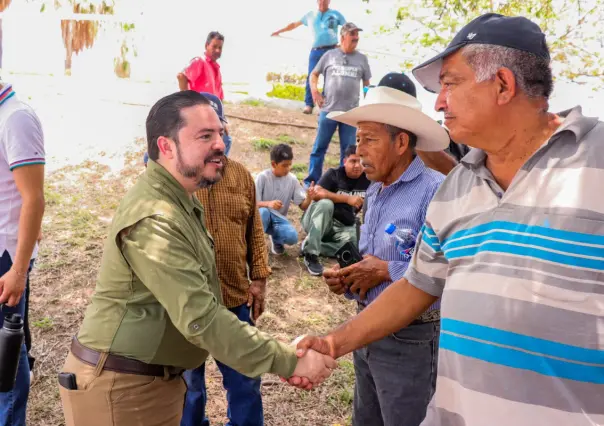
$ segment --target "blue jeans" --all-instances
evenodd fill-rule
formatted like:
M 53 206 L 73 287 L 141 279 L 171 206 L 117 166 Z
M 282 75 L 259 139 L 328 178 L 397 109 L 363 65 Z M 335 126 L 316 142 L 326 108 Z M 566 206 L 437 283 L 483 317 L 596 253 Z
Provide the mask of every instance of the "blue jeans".
M 29 393 L 30 383 L 30 372 L 25 341 L 21 348 L 15 385 L 12 391 L 0 393 L 0 426 L 24 426 L 26 423 L 26 407 Z M 25 319 L 26 303 L 25 291 L 16 307 L 12 307 L 4 306 L 0 320 L 0 327 L 2 326 L 5 314 L 14 313 L 18 313 Z M 0 277 L 9 271 L 12 266 L 12 261 L 9 254 L 6 250 L 0 259 Z M 29 275 L 25 284 L 29 287 Z
M 260 426 L 264 425 L 262 400 L 260 390 L 261 382 L 260 378 L 249 378 L 234 370 L 218 361 L 215 361 L 223 377 L 223 385 L 227 392 L 228 409 L 227 413 L 229 420 L 226 426 Z M 210 422 L 205 415 L 205 409 L 207 398 L 205 380 L 205 363 L 194 370 L 188 370 L 183 374 L 188 388 L 186 394 L 181 426 L 209 426 Z M 250 310 L 245 303 L 244 305 L 228 309 L 240 319 L 253 325 L 250 319 Z
M 331 49 L 311 49 L 309 56 L 308 67 L 308 76 L 306 81 L 305 94 L 305 105 L 307 106 L 314 107 L 314 104 L 311 91 L 309 80 L 310 75 L 323 55 Z
M 263 224 L 264 232 L 272 237 L 274 243 L 280 245 L 295 245 L 298 241 L 298 233 L 292 224 L 286 219 L 272 212 L 267 208 L 260 208 L 259 210 Z
M 317 134 L 310 157 L 309 174 L 304 181 L 306 188 L 313 182 L 317 183 L 322 175 L 323 164 L 325 155 L 334 133 L 338 128 L 340 143 L 340 165 L 343 165 L 345 149 L 349 146 L 355 144 L 356 140 L 356 128 L 352 126 L 334 121 L 328 118 L 326 111 L 319 114 Z
M 355 391 L 353 405 L 353 426 L 419 426 L 426 414 L 427 406 L 434 393 L 436 382 L 438 346 L 440 327 L 440 322 L 436 322 L 410 325 L 382 339 L 354 352 L 355 382 Z

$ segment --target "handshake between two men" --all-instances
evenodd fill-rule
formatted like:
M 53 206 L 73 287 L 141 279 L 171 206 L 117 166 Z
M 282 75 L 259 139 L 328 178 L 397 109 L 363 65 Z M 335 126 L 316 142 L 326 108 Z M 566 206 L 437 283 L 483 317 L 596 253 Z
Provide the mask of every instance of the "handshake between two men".
M 309 390 L 318 385 L 328 378 L 337 366 L 335 359 L 348 353 L 369 342 L 364 342 L 367 337 L 354 332 L 352 328 L 355 321 L 349 321 L 330 334 L 323 337 L 317 336 L 300 336 L 291 343 L 296 346 L 299 361 L 293 376 L 288 379 L 281 378 L 282 381 L 299 388 Z M 330 291 L 338 295 L 357 293 L 359 300 L 365 300 L 369 290 L 384 281 L 390 279 L 388 271 L 388 263 L 374 256 L 366 255 L 362 261 L 344 268 L 336 266 L 323 272 L 323 276 Z M 378 333 L 388 333 L 389 329 L 381 329 Z M 352 338 L 347 340 L 346 335 Z M 376 337 L 370 337 L 371 341 Z

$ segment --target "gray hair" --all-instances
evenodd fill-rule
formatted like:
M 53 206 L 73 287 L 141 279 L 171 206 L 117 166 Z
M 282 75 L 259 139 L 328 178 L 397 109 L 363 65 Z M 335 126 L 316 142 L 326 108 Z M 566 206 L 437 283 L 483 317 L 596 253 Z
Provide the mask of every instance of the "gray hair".
M 496 45 L 478 44 L 466 45 L 462 50 L 462 54 L 467 62 L 476 74 L 476 82 L 481 82 L 493 79 L 500 68 L 507 68 L 514 74 L 518 87 L 530 98 L 543 97 L 547 100 L 553 91 L 553 80 L 550 60 L 538 56 L 531 53 L 511 48 Z
M 409 146 L 412 153 L 415 152 L 415 148 L 417 144 L 417 136 L 411 132 L 389 124 L 384 124 L 386 130 L 389 134 L 392 143 L 400 133 L 404 133 L 408 136 L 409 140 Z

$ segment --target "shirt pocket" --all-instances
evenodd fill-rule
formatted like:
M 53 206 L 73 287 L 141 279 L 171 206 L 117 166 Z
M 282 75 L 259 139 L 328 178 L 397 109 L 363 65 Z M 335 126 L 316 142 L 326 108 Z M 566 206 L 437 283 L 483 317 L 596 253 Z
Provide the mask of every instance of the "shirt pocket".
M 245 224 L 250 216 L 252 206 L 249 197 L 243 194 L 240 189 L 232 187 L 227 188 L 227 204 L 224 211 L 229 221 L 236 224 Z

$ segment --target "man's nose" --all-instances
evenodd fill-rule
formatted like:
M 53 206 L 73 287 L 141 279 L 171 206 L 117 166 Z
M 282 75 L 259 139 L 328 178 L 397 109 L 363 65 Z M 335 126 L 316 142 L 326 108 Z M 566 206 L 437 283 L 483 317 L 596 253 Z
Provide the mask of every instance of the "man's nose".
M 226 146 L 223 140 L 223 137 L 219 134 L 217 134 L 217 135 L 214 139 L 212 146 L 212 149 L 217 150 L 219 150 L 223 152 L 226 150 Z
M 437 97 L 435 104 L 435 110 L 438 112 L 443 112 L 445 111 L 447 106 L 446 97 L 446 90 L 442 90 L 442 87 Z

